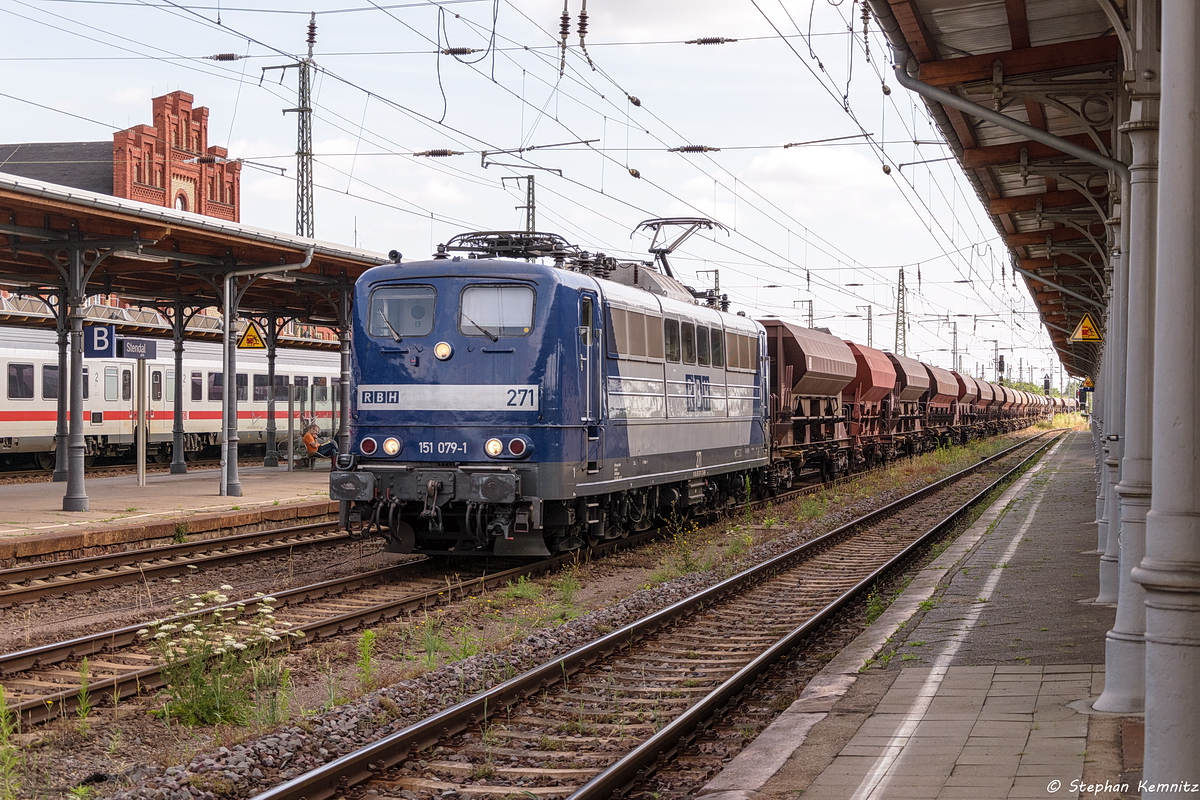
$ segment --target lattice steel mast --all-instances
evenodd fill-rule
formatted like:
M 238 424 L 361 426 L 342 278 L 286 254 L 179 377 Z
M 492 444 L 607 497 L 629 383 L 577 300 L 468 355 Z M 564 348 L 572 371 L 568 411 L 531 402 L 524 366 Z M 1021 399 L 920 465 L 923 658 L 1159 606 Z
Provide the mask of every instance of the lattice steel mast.
M 899 279 L 897 293 L 895 340 L 894 352 L 898 355 L 907 356 L 906 347 L 906 292 L 904 278 L 904 271 L 902 267 L 899 272 Z

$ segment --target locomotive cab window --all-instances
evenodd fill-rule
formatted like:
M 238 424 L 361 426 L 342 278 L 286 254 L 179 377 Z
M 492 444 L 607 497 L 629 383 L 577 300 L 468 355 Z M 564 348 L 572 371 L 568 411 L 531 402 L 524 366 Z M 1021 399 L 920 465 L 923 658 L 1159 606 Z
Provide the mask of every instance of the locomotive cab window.
M 672 319 L 664 319 L 664 323 L 663 327 L 664 333 L 665 357 L 668 362 L 679 363 L 681 354 L 680 337 L 680 326 L 679 321 Z
M 500 336 L 525 336 L 529 334 L 533 326 L 534 292 L 529 286 L 515 285 L 493 286 L 470 286 L 464 289 L 461 296 L 458 326 L 461 333 L 467 336 L 486 337 L 494 340 Z M 589 318 L 591 313 L 589 303 L 588 310 Z
M 433 287 L 423 286 L 383 286 L 372 292 L 368 308 L 368 331 L 371 336 L 398 340 L 407 337 L 421 337 L 429 334 L 433 328 L 437 293 Z

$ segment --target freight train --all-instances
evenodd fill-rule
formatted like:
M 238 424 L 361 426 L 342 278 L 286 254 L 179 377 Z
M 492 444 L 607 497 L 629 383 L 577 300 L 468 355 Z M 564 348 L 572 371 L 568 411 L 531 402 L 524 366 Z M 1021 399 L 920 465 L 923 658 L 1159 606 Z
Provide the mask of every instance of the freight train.
M 353 304 L 351 444 L 330 475 L 330 497 L 341 502 L 341 525 L 354 535 L 383 535 L 391 552 L 536 555 L 567 551 L 649 528 L 669 513 L 685 517 L 720 513 L 748 497 L 773 495 L 816 473 L 828 478 L 954 442 L 1016 429 L 1051 413 L 1063 401 L 1020 392 L 775 319 L 753 320 L 710 293 L 707 303 L 672 277 L 664 256 L 657 266 L 580 252 L 552 233 L 484 232 L 454 237 L 431 260 L 375 266 L 357 280 Z
M 36 329 L 0 327 L 0 358 L 6 370 L 6 398 L 0 413 L 0 463 L 10 467 L 32 461 L 44 470 L 54 468 L 58 395 L 67 385 L 60 380 L 56 333 Z M 134 360 L 97 358 L 84 361 L 84 396 L 85 460 L 130 455 L 135 447 Z M 218 342 L 186 341 L 183 364 L 184 454 L 189 461 L 208 449 L 220 446 L 223 385 L 221 346 Z M 279 442 L 286 436 L 288 383 L 297 386 L 296 415 L 304 420 L 315 420 L 328 430 L 332 423 L 340 365 L 338 353 L 281 348 L 276 351 L 275 397 Z M 176 374 L 172 341 L 159 339 L 156 359 L 148 359 L 148 460 L 162 463 L 172 457 Z M 243 447 L 263 449 L 269 391 L 265 351 L 240 351 L 238 358 L 237 392 L 240 442 Z

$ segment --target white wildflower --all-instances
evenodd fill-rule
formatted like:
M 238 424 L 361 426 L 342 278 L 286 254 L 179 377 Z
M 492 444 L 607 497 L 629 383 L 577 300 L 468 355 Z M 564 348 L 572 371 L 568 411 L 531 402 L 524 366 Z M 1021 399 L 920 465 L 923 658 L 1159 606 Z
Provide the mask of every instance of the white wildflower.
M 186 633 L 190 633 L 196 630 L 196 625 L 192 623 L 189 623 L 182 628 L 182 632 Z
M 137 635 L 141 637 L 145 637 L 149 635 L 149 629 L 144 628 L 137 631 Z
M 219 587 L 221 591 L 232 591 L 234 587 L 228 584 L 223 584 Z

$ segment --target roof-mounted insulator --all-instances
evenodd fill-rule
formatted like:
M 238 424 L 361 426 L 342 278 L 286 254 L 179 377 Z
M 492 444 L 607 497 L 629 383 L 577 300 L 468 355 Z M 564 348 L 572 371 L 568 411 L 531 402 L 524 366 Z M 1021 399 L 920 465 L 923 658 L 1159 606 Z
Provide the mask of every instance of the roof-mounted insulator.
M 702 37 L 695 39 L 686 41 L 685 44 L 708 45 L 719 45 L 721 44 L 737 42 L 738 39 L 722 37 Z
M 434 149 L 425 151 L 413 153 L 413 157 L 434 157 L 436 158 L 463 155 L 463 152 L 446 149 Z
M 641 107 L 641 102 L 639 98 L 635 96 L 631 95 L 627 95 L 627 100 L 633 105 L 637 107 Z
M 240 60 L 249 56 L 246 56 L 234 53 L 220 53 L 204 57 L 207 60 L 211 60 L 221 62 L 230 62 Z
M 564 4 L 563 11 L 560 18 L 560 70 L 559 77 L 561 78 L 565 72 L 565 64 L 567 45 L 567 40 L 570 34 L 571 20 L 567 0 L 564 0 Z
M 467 47 L 449 47 L 441 50 L 442 55 L 460 56 L 469 55 L 480 51 L 476 49 Z
M 719 152 L 720 148 L 703 145 L 688 145 L 669 149 L 668 152 L 689 153 Z
M 586 41 L 588 26 L 587 0 L 583 0 L 579 16 L 578 27 L 579 44 L 581 50 L 585 56 L 591 69 L 595 72 L 596 68 L 587 50 Z

